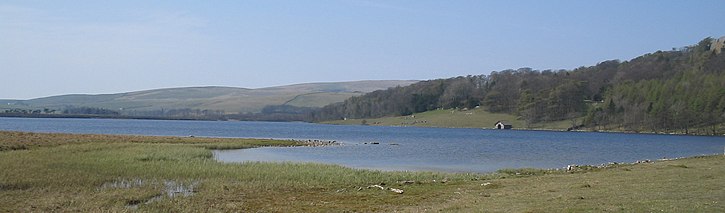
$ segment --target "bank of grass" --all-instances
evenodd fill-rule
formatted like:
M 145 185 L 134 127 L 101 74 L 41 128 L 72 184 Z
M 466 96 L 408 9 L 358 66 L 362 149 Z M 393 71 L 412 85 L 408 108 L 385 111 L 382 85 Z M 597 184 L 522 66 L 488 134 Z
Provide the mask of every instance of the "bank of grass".
M 552 121 L 527 124 L 524 120 L 520 120 L 518 116 L 504 113 L 494 113 L 486 111 L 485 109 L 480 108 L 469 110 L 436 110 L 428 111 L 407 116 L 398 116 L 377 118 L 336 120 L 321 122 L 327 124 L 350 125 L 391 126 L 406 126 L 429 127 L 454 128 L 479 128 L 490 129 L 494 128 L 494 124 L 499 121 L 505 121 L 510 124 L 512 124 L 514 129 L 544 130 L 565 131 L 574 126 L 571 120 Z M 712 126 L 690 128 L 686 131 L 685 129 L 661 130 L 656 131 L 645 129 L 638 130 L 628 129 L 620 125 L 609 125 L 607 126 L 597 126 L 578 129 L 578 131 L 592 131 L 615 132 L 640 133 L 665 134 L 715 135 L 725 135 L 725 125 L 717 125 L 714 130 Z M 575 125 L 581 125 L 584 118 L 582 117 L 574 119 Z
M 605 169 L 598 169 L 594 171 L 569 174 L 529 176 L 525 178 L 503 179 L 492 181 L 495 185 L 489 188 L 470 183 L 459 189 L 461 195 L 442 205 L 432 205 L 430 209 L 449 211 L 473 211 L 477 209 L 492 212 L 725 212 L 725 165 L 725 156 L 720 155 L 632 165 L 623 165 Z
M 387 126 L 408 126 L 431 127 L 460 128 L 494 128 L 494 124 L 499 121 L 505 121 L 513 125 L 515 129 L 535 129 L 558 130 L 565 130 L 572 126 L 571 121 L 561 121 L 537 123 L 527 125 L 525 121 L 519 120 L 517 116 L 509 114 L 489 112 L 481 108 L 469 110 L 435 110 L 418 113 L 408 116 L 401 116 L 365 119 L 353 119 L 330 121 L 323 123 L 334 124 L 356 125 L 367 124 L 365 125 Z
M 41 211 L 159 211 L 182 212 L 217 211 L 224 212 L 243 211 L 281 212 L 302 211 L 351 211 L 368 212 L 415 211 L 434 210 L 439 211 L 490 212 L 631 211 L 702 211 L 725 212 L 725 165 L 723 156 L 701 157 L 647 164 L 627 165 L 570 173 L 562 171 L 530 169 L 511 169 L 489 174 L 458 174 L 427 172 L 386 172 L 352 169 L 334 165 L 283 163 L 256 163 L 228 164 L 215 162 L 209 147 L 239 147 L 300 145 L 286 141 L 229 139 L 85 135 L 0 132 L 0 147 L 15 147 L 22 141 L 33 143 L 21 149 L 4 149 L 0 154 L 0 211 L 18 212 Z M 191 195 L 170 197 L 167 193 L 169 182 L 190 189 Z M 403 195 L 367 186 L 378 184 L 404 190 Z
M 196 146 L 212 149 L 236 149 L 266 146 L 286 146 L 305 145 L 296 141 L 286 140 L 256 139 L 222 138 L 200 138 L 192 136 L 186 137 L 156 136 L 111 135 L 85 134 L 65 134 L 59 133 L 53 134 L 25 132 L 0 131 L 0 151 L 15 150 L 21 150 L 42 147 L 49 147 L 63 145 L 76 144 L 101 143 L 105 144 L 112 143 L 116 144 L 121 143 L 164 144 L 180 144 Z

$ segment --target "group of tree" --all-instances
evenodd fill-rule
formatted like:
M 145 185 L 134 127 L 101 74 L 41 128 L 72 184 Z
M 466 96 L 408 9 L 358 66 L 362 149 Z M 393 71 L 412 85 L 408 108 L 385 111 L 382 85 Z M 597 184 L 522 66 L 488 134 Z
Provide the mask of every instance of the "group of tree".
M 659 51 L 643 55 L 628 61 L 613 60 L 601 62 L 594 66 L 582 67 L 571 70 L 535 70 L 528 68 L 495 72 L 490 74 L 423 81 L 409 86 L 381 90 L 351 98 L 343 102 L 329 105 L 307 115 L 310 121 L 334 120 L 345 118 L 371 118 L 387 116 L 402 116 L 437 109 L 457 109 L 483 107 L 488 111 L 515 114 L 530 124 L 571 119 L 581 119 L 577 127 L 663 132 L 680 131 L 687 133 L 692 129 L 712 129 L 712 135 L 725 120 L 725 54 L 719 54 L 711 48 L 714 39 L 706 38 L 695 45 L 669 51 Z
M 96 107 L 66 107 L 62 112 L 62 114 L 81 115 L 118 115 L 121 114 L 117 111 Z
M 55 114 L 57 110 L 45 108 L 41 110 L 42 109 L 26 109 L 15 108 L 11 109 L 6 109 L 2 112 L 5 114 Z
M 164 118 L 165 119 L 186 119 L 209 120 L 220 120 L 224 119 L 225 111 L 221 110 L 198 109 L 186 108 L 176 108 L 168 109 L 163 108 L 155 110 L 132 110 L 126 109 L 120 112 L 122 115 L 132 117 Z
M 50 109 L 46 108 L 42 109 L 24 109 L 16 108 L 0 111 L 0 116 L 19 117 L 93 117 L 120 118 L 155 119 L 172 119 L 195 120 L 235 120 L 258 121 L 304 121 L 310 113 L 318 108 L 304 107 L 300 107 L 289 105 L 271 105 L 265 107 L 259 112 L 233 113 L 227 113 L 222 110 L 194 109 L 190 108 L 180 108 L 149 110 L 112 110 L 98 107 L 74 106 L 66 106 L 61 110 Z
M 290 105 L 286 105 L 270 105 L 265 107 L 259 112 L 255 113 L 249 112 L 245 113 L 231 114 L 226 115 L 227 119 L 237 120 L 254 121 L 303 121 L 307 120 L 309 114 L 310 114 L 319 108 L 307 107 L 302 107 Z
M 0 116 L 23 117 L 50 117 L 54 118 L 59 117 L 94 117 L 117 118 L 129 118 L 152 119 L 185 119 L 208 120 L 221 120 L 226 119 L 224 111 L 220 110 L 208 110 L 184 108 L 178 109 L 170 109 L 148 110 L 139 111 L 133 110 L 115 110 L 99 107 L 77 106 L 65 106 L 58 110 L 46 108 L 42 109 L 8 109 L 0 112 Z

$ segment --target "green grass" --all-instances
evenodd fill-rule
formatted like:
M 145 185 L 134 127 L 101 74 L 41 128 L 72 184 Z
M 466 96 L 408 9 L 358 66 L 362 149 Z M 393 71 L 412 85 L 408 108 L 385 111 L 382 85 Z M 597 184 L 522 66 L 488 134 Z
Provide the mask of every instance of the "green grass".
M 526 169 L 505 169 L 489 174 L 458 174 L 427 172 L 387 172 L 353 169 L 333 165 L 286 163 L 220 163 L 214 160 L 208 148 L 223 147 L 285 146 L 298 144 L 288 141 L 231 139 L 52 134 L 0 132 L 0 147 L 18 147 L 17 143 L 28 142 L 32 144 L 19 148 L 5 148 L 0 154 L 0 212 L 63 211 L 95 212 L 100 211 L 130 211 L 136 206 L 138 211 L 165 212 L 296 212 L 303 211 L 326 212 L 420 211 L 467 212 L 579 212 L 583 211 L 668 212 L 725 212 L 725 156 L 711 156 L 633 165 L 619 165 L 609 168 L 583 170 L 572 173 L 556 170 Z M 190 189 L 192 195 L 170 197 L 166 194 L 169 187 Z M 366 187 L 382 183 L 387 187 L 403 189 L 405 193 L 401 194 Z
M 332 198 L 345 198 L 344 203 L 365 200 L 377 202 L 380 206 L 367 206 L 356 202 L 351 209 L 378 210 L 382 207 L 406 203 L 413 206 L 418 199 L 396 196 L 388 192 L 369 189 L 357 190 L 373 184 L 386 183 L 390 186 L 401 180 L 410 180 L 423 183 L 446 178 L 462 180 L 471 176 L 459 174 L 366 171 L 321 164 L 265 163 L 225 164 L 213 160 L 211 152 L 207 147 L 246 147 L 266 145 L 289 145 L 289 141 L 274 141 L 235 139 L 152 137 L 26 133 L 10 132 L 0 132 L 3 147 L 16 147 L 5 143 L 16 141 L 32 141 L 35 145 L 0 152 L 0 211 L 93 211 L 98 210 L 125 211 L 128 204 L 142 203 L 163 193 L 163 181 L 174 181 L 184 183 L 199 182 L 198 192 L 194 196 L 162 200 L 139 206 L 139 210 L 200 211 L 230 211 L 260 209 L 268 211 L 284 211 L 313 209 Z M 103 188 L 104 185 L 133 180 L 139 180 L 147 184 L 129 188 Z M 436 191 L 422 190 L 432 185 L 419 184 L 408 188 L 410 192 L 421 191 L 420 196 Z
M 434 110 L 415 114 L 411 116 L 402 116 L 367 119 L 352 119 L 324 122 L 331 124 L 335 124 L 358 125 L 363 124 L 363 120 L 368 125 L 393 126 L 408 126 L 431 127 L 460 128 L 493 128 L 495 123 L 499 121 L 506 121 L 512 124 L 515 129 L 536 129 L 559 130 L 565 130 L 571 126 L 571 121 L 561 121 L 538 123 L 527 126 L 525 121 L 519 120 L 517 116 L 503 113 L 491 113 L 481 108 L 470 110 Z
M 50 134 L 40 133 L 20 132 L 0 131 L 0 151 L 13 150 L 21 150 L 39 147 L 48 147 L 71 144 L 104 143 L 135 143 L 168 144 L 181 144 L 212 149 L 236 149 L 266 146 L 284 146 L 305 145 L 294 141 L 271 140 L 265 139 L 249 139 L 227 138 L 206 138 L 184 137 L 143 136 L 113 135 L 73 134 Z
M 303 107 L 323 107 L 329 104 L 338 102 L 342 102 L 349 98 L 353 96 L 359 96 L 365 93 L 341 92 L 317 92 L 315 93 L 303 94 L 296 96 L 285 103 L 285 104 L 294 106 Z
M 490 181 L 500 187 L 492 189 L 471 184 L 461 187 L 462 197 L 444 205 L 432 206 L 431 209 L 447 211 L 474 211 L 481 208 L 491 212 L 684 212 L 725 212 L 725 182 L 723 177 L 725 156 L 710 156 L 647 164 L 625 165 L 596 171 L 571 174 L 547 175 Z

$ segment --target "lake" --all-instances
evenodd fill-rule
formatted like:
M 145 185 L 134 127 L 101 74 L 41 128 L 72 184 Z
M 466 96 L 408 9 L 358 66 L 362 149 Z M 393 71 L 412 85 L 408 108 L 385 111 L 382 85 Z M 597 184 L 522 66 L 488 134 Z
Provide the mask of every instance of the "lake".
M 253 138 L 333 140 L 340 142 L 340 146 L 312 147 L 261 148 L 237 150 L 214 151 L 215 158 L 224 162 L 271 161 L 312 162 L 334 164 L 357 168 L 385 170 L 435 171 L 458 172 L 489 172 L 504 168 L 560 168 L 570 164 L 599 164 L 611 162 L 633 162 L 637 160 L 684 157 L 722 153 L 725 146 L 725 137 L 610 133 L 463 129 L 404 127 L 354 126 L 316 124 L 293 122 L 187 121 L 157 120 L 36 118 L 0 118 L 0 130 L 39 132 L 173 136 L 187 136 Z

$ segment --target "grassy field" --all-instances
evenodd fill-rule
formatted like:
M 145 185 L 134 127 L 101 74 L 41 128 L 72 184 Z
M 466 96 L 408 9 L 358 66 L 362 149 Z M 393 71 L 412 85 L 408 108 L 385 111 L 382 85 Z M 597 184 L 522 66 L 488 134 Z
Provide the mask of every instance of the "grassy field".
M 353 125 L 394 126 L 440 127 L 443 128 L 481 128 L 490 129 L 494 128 L 494 124 L 499 121 L 505 121 L 513 125 L 513 129 L 549 130 L 560 131 L 564 131 L 573 126 L 572 120 L 568 120 L 528 124 L 514 115 L 502 113 L 492 113 L 483 109 L 463 110 L 450 110 L 435 110 L 414 114 L 410 116 L 401 116 L 365 119 L 353 119 L 329 121 L 322 122 L 328 124 Z M 606 126 L 600 126 L 583 128 L 578 130 L 583 131 L 623 132 L 638 133 L 673 134 L 713 135 L 713 131 L 711 126 L 697 127 L 691 127 L 686 134 L 685 129 L 672 129 L 665 132 L 662 130 L 654 131 L 647 129 L 636 130 L 626 129 L 620 125 L 610 125 Z M 717 125 L 715 131 L 719 135 L 725 136 L 725 125 Z M 581 125 L 583 118 L 577 118 L 575 121 L 577 125 Z
M 324 93 L 318 92 L 316 93 L 302 94 L 295 97 L 291 99 L 284 103 L 285 105 L 289 105 L 301 107 L 323 107 L 331 103 L 341 102 L 353 96 L 358 96 L 364 94 L 360 92 L 356 93 L 350 92 L 341 93 L 343 92 L 333 93 Z
M 409 116 L 388 117 L 371 119 L 350 119 L 325 122 L 331 124 L 355 124 L 359 125 L 364 123 L 368 125 L 393 126 L 409 126 L 432 127 L 471 128 L 493 128 L 495 123 L 499 121 L 506 121 L 511 124 L 516 128 L 559 130 L 565 130 L 571 126 L 571 121 L 562 121 L 532 124 L 528 127 L 523 120 L 519 120 L 517 116 L 503 113 L 493 113 L 480 109 L 467 110 L 463 111 L 459 110 L 436 110 L 419 113 Z
M 725 212 L 725 156 L 709 156 L 651 163 L 618 165 L 606 168 L 591 168 L 570 172 L 560 170 L 510 169 L 488 174 L 460 174 L 425 172 L 384 172 L 353 169 L 330 165 L 283 163 L 259 163 L 225 164 L 214 161 L 210 148 L 240 148 L 260 146 L 283 146 L 304 145 L 297 142 L 262 140 L 55 134 L 0 132 L 0 212 L 61 211 L 97 211 L 232 212 L 236 211 L 287 212 L 311 211 L 318 212 L 385 212 L 400 211 L 409 212 L 432 211 L 457 212 L 580 212 L 584 211 L 655 212 Z M 388 188 L 403 189 L 403 194 L 392 193 Z M 368 186 L 380 184 L 385 190 Z

